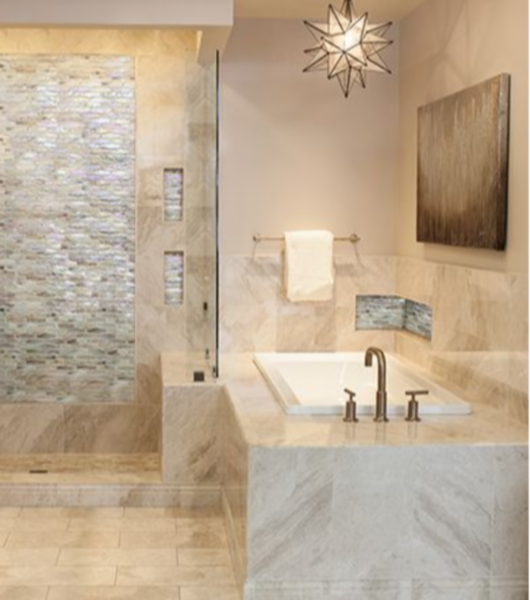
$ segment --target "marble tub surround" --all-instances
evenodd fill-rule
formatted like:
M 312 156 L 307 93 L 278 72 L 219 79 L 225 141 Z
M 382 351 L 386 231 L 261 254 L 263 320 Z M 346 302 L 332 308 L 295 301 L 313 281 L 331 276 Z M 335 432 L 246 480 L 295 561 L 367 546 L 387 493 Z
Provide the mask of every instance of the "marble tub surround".
M 232 526 L 230 539 L 234 553 L 241 560 L 245 599 L 264 600 L 380 598 L 415 600 L 437 598 L 487 599 L 525 590 L 527 530 L 527 428 L 492 407 L 480 406 L 472 416 L 458 419 L 425 418 L 421 424 L 409 425 L 400 420 L 379 426 L 366 419 L 355 425 L 344 424 L 340 418 L 285 417 L 248 356 L 226 357 L 222 365 L 227 396 L 232 410 L 225 414 L 225 428 L 236 441 L 229 461 L 225 449 L 225 468 L 232 472 L 233 505 L 246 523 L 244 537 Z M 233 523 L 233 511 L 225 489 L 225 518 Z
M 470 400 L 501 407 L 511 415 L 526 422 L 528 417 L 528 279 L 526 275 L 501 273 L 434 263 L 412 259 L 398 258 L 396 265 L 396 293 L 433 306 L 433 333 L 430 345 L 401 332 L 396 335 L 396 351 L 406 358 L 462 388 Z
M 388 424 L 377 426 L 368 416 L 355 425 L 343 423 L 341 418 L 287 416 L 276 401 L 272 392 L 254 364 L 251 354 L 225 355 L 221 363 L 224 384 L 237 415 L 237 421 L 241 427 L 246 443 L 251 446 L 295 447 L 360 446 L 379 446 L 475 444 L 506 444 L 525 445 L 528 440 L 527 426 L 492 405 L 476 404 L 471 415 L 463 417 L 425 417 L 424 422 L 409 425 L 400 417 L 392 418 Z M 457 395 L 461 394 L 461 390 L 429 373 L 432 379 Z
M 394 332 L 356 331 L 355 322 L 356 313 L 355 298 L 361 294 L 373 294 L 388 295 L 395 293 L 395 260 L 391 257 L 363 257 L 356 254 L 335 256 L 335 287 L 333 300 L 325 303 L 302 303 L 295 306 L 286 299 L 283 287 L 283 260 L 280 251 L 273 255 L 228 255 L 221 257 L 220 290 L 221 348 L 226 352 L 232 353 L 262 351 L 292 352 L 361 350 L 371 345 L 377 345 L 388 350 L 393 348 Z

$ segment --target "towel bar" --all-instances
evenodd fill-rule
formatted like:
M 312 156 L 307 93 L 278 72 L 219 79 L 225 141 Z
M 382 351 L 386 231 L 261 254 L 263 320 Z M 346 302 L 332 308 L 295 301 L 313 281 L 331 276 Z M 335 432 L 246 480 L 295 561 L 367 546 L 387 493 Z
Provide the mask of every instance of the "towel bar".
M 258 234 L 253 235 L 253 241 L 256 243 L 265 242 L 272 241 L 270 242 L 277 241 L 284 241 L 284 236 L 265 236 Z M 349 242 L 355 244 L 361 241 L 361 238 L 355 234 L 351 234 L 350 236 L 346 237 L 334 237 L 334 242 Z

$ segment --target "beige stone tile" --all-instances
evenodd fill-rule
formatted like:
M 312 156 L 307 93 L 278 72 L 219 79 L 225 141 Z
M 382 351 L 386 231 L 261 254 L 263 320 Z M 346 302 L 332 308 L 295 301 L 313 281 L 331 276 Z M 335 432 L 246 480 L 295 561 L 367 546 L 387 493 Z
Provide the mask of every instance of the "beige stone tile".
M 8 532 L 12 530 L 16 521 L 16 519 L 0 519 L 0 532 Z
M 179 600 L 178 588 L 174 587 L 124 587 L 73 587 L 51 588 L 48 595 L 47 600 Z M 0 594 L 0 600 L 4 599 Z M 26 600 L 23 596 L 20 600 Z
M 217 587 L 213 588 L 197 587 L 180 587 L 180 600 L 241 600 L 236 587 Z
M 60 586 L 65 585 L 100 586 L 113 585 L 116 578 L 116 569 L 113 567 L 41 567 L 34 566 L 30 567 L 0 567 L 0 587 L 5 586 Z
M 172 508 L 156 507 L 143 508 L 127 507 L 124 513 L 124 518 L 129 519 L 155 519 L 174 518 L 173 509 Z
M 5 545 L 9 536 L 9 532 L 0 532 L 0 547 L 6 546 Z
M 22 509 L 19 507 L 0 507 L 0 519 L 10 519 L 17 518 L 21 513 Z
M 190 549 L 180 548 L 178 551 L 178 564 L 181 566 L 218 566 L 231 567 L 231 562 L 230 555 L 227 549 Z
M 128 518 L 122 520 L 122 531 L 135 531 L 159 533 L 171 532 L 175 531 L 176 523 L 174 519 L 168 518 L 160 518 L 140 519 Z
M 154 532 L 130 531 L 122 531 L 120 539 L 120 546 L 123 548 L 144 548 L 148 549 L 157 548 L 177 548 L 177 535 L 175 531 L 169 531 L 160 533 Z
M 10 533 L 9 537 L 5 545 L 8 548 L 42 548 L 59 547 L 82 548 L 114 548 L 118 547 L 120 538 L 119 532 L 102 532 L 69 531 L 58 533 L 15 531 Z
M 227 547 L 227 540 L 223 522 L 216 519 L 205 519 L 200 521 L 181 519 L 177 519 L 177 544 L 179 548 L 214 549 Z
M 213 507 L 190 508 L 183 507 L 168 509 L 170 511 L 170 515 L 178 519 L 209 519 L 214 518 L 223 519 L 222 511 L 220 507 L 212 506 Z
M 179 567 L 174 568 L 170 567 L 118 567 L 117 585 L 133 586 L 138 585 L 195 586 L 209 587 L 220 586 L 228 586 L 235 585 L 234 577 L 231 569 L 224 567 Z
M 171 548 L 163 549 L 117 548 L 119 549 L 63 549 L 60 554 L 58 564 L 60 566 L 162 566 L 177 566 L 177 554 L 176 550 Z M 2 555 L 0 551 L 0 565 Z
M 53 508 L 47 507 L 41 508 L 23 508 L 20 517 L 29 519 L 38 518 L 60 518 L 83 519 L 118 519 L 124 516 L 125 509 L 121 507 L 95 508 L 79 508 L 57 507 Z
M 2 548 L 0 551 L 0 566 L 55 566 L 59 553 L 59 548 L 33 549 L 16 549 Z
M 69 519 L 61 518 L 31 518 L 27 519 L 19 518 L 14 520 L 11 529 L 14 532 L 51 533 L 64 532 L 68 529 Z
M 0 587 L 0 600 L 47 600 L 48 587 L 13 587 Z

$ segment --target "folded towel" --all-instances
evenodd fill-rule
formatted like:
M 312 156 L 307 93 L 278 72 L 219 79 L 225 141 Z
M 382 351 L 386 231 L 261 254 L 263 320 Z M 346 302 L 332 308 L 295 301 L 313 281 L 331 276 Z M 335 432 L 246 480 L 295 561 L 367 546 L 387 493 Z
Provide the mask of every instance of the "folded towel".
M 334 273 L 333 264 L 333 235 L 326 231 L 300 231 L 285 233 L 285 280 L 288 299 L 292 302 L 317 301 L 330 301 L 333 296 Z

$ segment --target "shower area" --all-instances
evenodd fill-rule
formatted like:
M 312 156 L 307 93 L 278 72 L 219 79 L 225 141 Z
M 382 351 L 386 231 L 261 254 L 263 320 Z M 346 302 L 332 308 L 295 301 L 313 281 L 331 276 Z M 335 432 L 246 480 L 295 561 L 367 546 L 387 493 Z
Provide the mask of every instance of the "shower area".
M 0 29 L 0 478 L 77 470 L 104 471 L 110 466 L 125 474 L 142 472 L 155 479 L 159 470 L 162 409 L 161 354 L 170 352 L 183 384 L 214 380 L 218 372 L 217 247 L 217 145 L 218 66 L 215 55 L 207 66 L 196 63 L 197 32 L 176 30 Z

